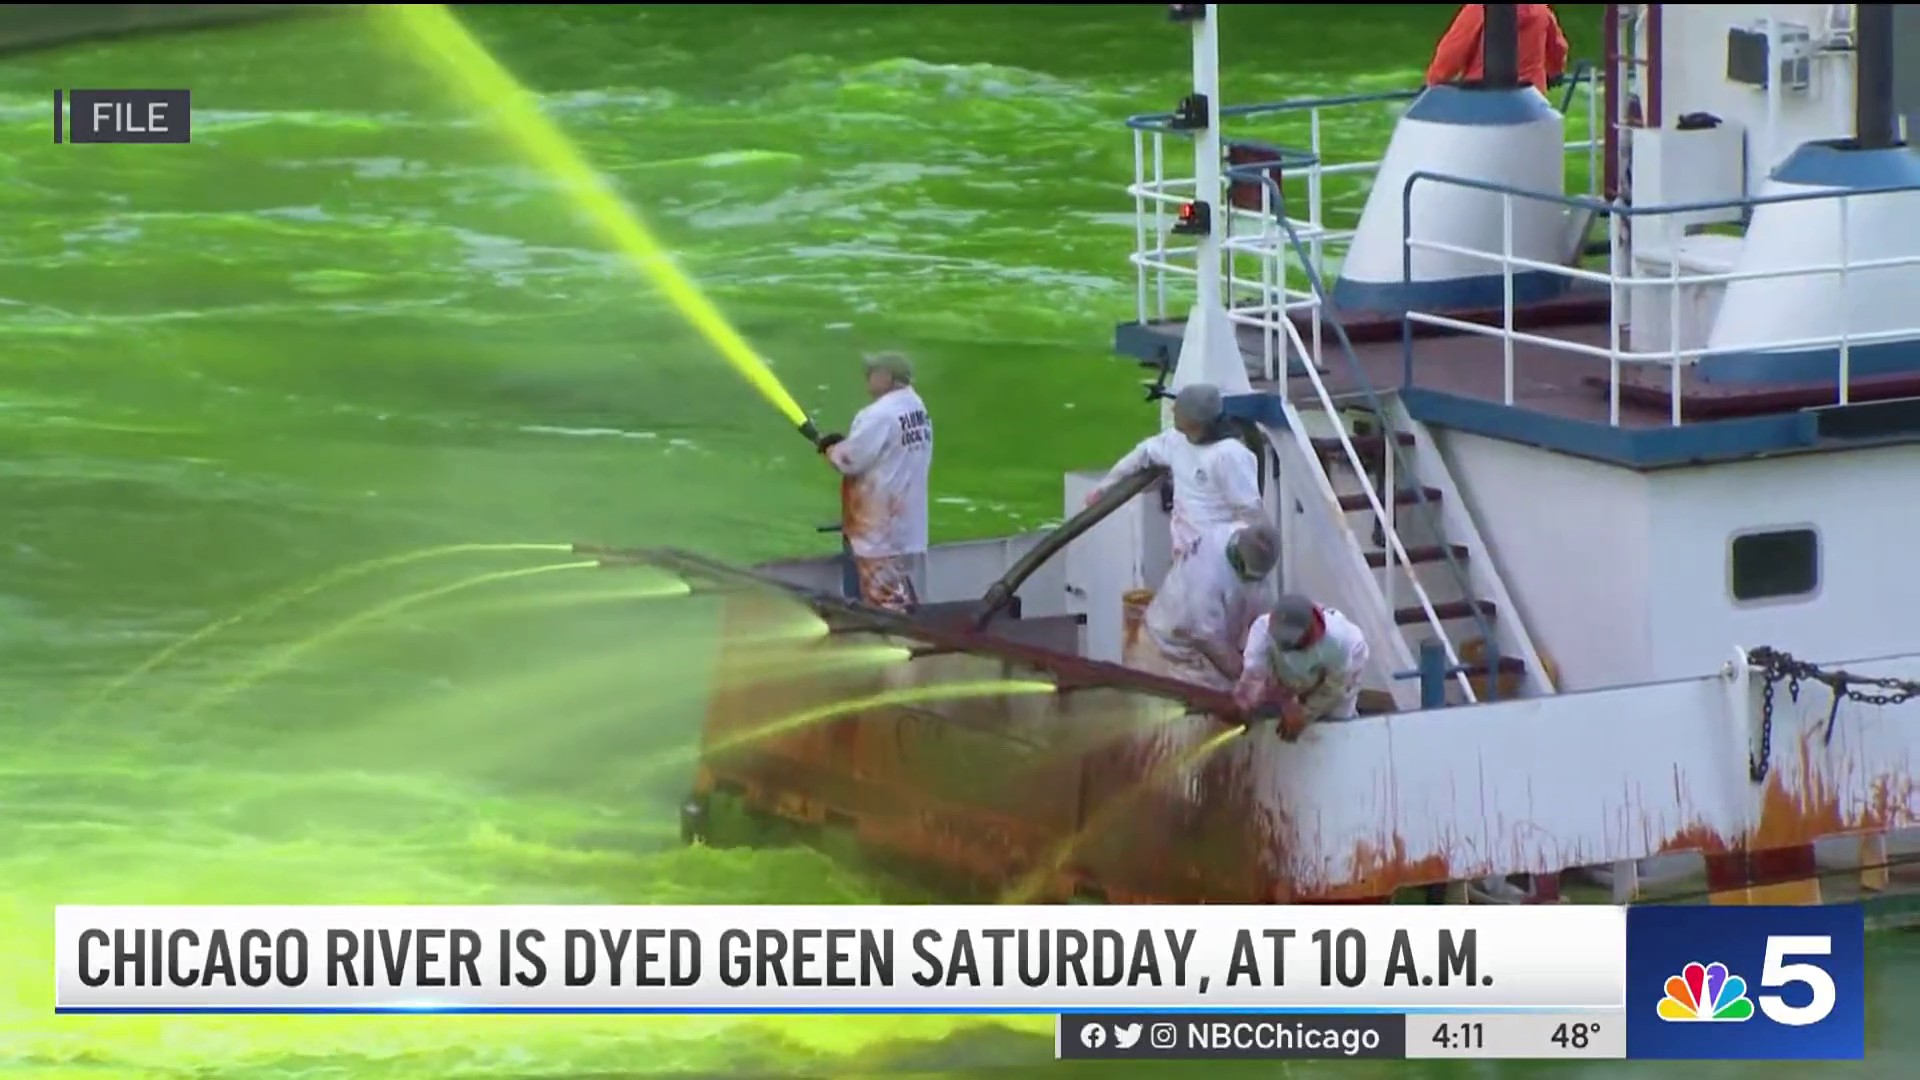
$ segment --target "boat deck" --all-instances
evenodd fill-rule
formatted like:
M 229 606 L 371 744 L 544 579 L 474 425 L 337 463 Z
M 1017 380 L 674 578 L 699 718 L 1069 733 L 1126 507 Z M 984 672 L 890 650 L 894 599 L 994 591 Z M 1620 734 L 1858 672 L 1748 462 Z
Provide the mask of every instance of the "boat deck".
M 1920 432 L 1920 374 L 1855 377 L 1850 384 L 1850 405 L 1839 406 L 1835 382 L 1727 385 L 1706 382 L 1690 367 L 1680 380 L 1681 424 L 1672 422 L 1670 370 L 1662 364 L 1621 364 L 1617 424 L 1610 416 L 1611 364 L 1607 358 L 1530 342 L 1514 341 L 1512 402 L 1506 394 L 1506 345 L 1503 338 L 1416 326 L 1410 365 L 1398 317 L 1349 317 L 1343 325 L 1357 363 L 1349 363 L 1330 320 L 1322 324 L 1321 380 L 1336 399 L 1397 391 L 1420 420 L 1637 468 L 1822 449 L 1835 440 L 1906 439 Z M 1580 295 L 1516 311 L 1516 330 L 1603 350 L 1610 337 L 1606 296 Z M 1116 331 L 1116 351 L 1153 363 L 1178 353 L 1186 320 L 1120 324 Z M 1315 389 L 1296 362 L 1286 389 L 1291 400 L 1310 399 Z M 1243 354 L 1260 356 L 1260 330 L 1238 325 Z M 1496 327 L 1504 317 L 1499 311 L 1454 312 L 1453 317 Z M 1295 319 L 1304 340 L 1310 332 L 1304 319 Z M 1857 414 L 1866 405 L 1874 405 L 1870 421 Z M 1272 383 L 1256 383 L 1255 390 L 1272 391 Z

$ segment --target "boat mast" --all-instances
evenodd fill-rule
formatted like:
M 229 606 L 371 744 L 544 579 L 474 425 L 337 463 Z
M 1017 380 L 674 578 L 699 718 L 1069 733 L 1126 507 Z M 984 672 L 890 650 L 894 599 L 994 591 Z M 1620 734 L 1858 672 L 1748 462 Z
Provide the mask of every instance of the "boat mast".
M 1856 8 L 1855 33 L 1856 56 L 1855 133 L 1858 150 L 1888 149 L 1899 145 L 1899 125 L 1894 108 L 1895 61 L 1893 4 L 1858 4 Z
M 1223 153 L 1220 135 L 1218 4 L 1206 4 L 1203 17 L 1191 21 L 1193 40 L 1193 93 L 1206 102 L 1206 127 L 1194 132 L 1195 172 L 1195 201 L 1208 206 L 1210 226 L 1206 234 L 1196 239 L 1197 305 L 1206 315 L 1222 309 L 1220 244 L 1225 218 L 1224 208 L 1219 206 Z M 1210 327 L 1214 322 L 1209 317 L 1201 325 Z

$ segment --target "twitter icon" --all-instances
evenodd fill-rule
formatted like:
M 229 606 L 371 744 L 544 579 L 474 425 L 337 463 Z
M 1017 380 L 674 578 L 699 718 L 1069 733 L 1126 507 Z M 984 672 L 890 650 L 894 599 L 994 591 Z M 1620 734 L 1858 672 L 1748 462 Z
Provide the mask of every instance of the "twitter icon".
M 1137 1022 L 1129 1025 L 1115 1025 L 1114 1030 L 1114 1044 L 1116 1049 L 1123 1050 L 1131 1049 L 1139 1042 L 1142 1031 L 1142 1024 Z

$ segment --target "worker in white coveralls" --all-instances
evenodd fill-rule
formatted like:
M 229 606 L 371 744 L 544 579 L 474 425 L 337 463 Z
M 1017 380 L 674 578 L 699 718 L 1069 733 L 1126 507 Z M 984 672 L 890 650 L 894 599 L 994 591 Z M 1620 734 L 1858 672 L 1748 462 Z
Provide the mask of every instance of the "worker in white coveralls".
M 917 606 L 928 546 L 928 481 L 933 450 L 933 429 L 924 404 L 912 385 L 911 364 L 897 353 L 868 356 L 864 361 L 870 402 L 856 414 L 846 435 L 826 435 L 818 444 L 823 455 L 842 475 L 842 531 L 856 566 L 861 600 L 871 606 L 905 614 Z
M 1237 705 L 1249 712 L 1265 705 L 1278 704 L 1282 713 L 1278 732 L 1289 741 L 1297 738 L 1309 724 L 1325 720 L 1351 719 L 1357 715 L 1358 693 L 1371 651 L 1358 627 L 1334 608 L 1316 604 L 1301 595 L 1285 595 L 1276 602 L 1270 612 L 1253 621 L 1243 653 L 1243 671 L 1234 692 Z
M 1102 483 L 1103 489 L 1135 472 L 1152 467 L 1167 467 L 1173 484 L 1174 497 L 1170 526 L 1173 559 L 1176 563 L 1194 553 L 1201 536 L 1214 527 L 1259 523 L 1265 520 L 1258 483 L 1258 463 L 1252 451 L 1225 428 L 1222 395 L 1216 386 L 1196 383 L 1178 392 L 1173 405 L 1173 428 L 1141 441 L 1109 471 Z M 1101 496 L 1098 488 L 1087 499 L 1089 506 Z
M 1225 692 L 1233 688 L 1243 666 L 1242 648 L 1253 621 L 1269 608 L 1273 598 L 1269 577 L 1278 560 L 1280 538 L 1273 526 L 1218 527 L 1202 535 L 1193 554 L 1172 568 L 1145 613 L 1142 632 L 1129 647 L 1128 666 Z

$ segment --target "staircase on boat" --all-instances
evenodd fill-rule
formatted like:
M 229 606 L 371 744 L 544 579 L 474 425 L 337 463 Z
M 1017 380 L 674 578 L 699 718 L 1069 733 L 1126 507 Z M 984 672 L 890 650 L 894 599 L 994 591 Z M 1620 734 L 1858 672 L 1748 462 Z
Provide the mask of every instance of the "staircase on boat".
M 1310 555 L 1315 564 L 1303 569 L 1290 562 L 1298 579 L 1361 625 L 1375 651 L 1375 681 L 1387 683 L 1400 710 L 1554 692 L 1487 552 L 1429 432 L 1385 401 L 1382 410 L 1329 398 L 1288 404 L 1289 425 L 1299 431 L 1268 431 L 1277 448 L 1286 504 L 1277 506 L 1283 529 L 1297 555 Z
M 1259 258 L 1264 283 L 1286 279 L 1288 262 L 1305 269 L 1305 301 L 1268 287 L 1253 304 L 1236 305 L 1227 315 L 1232 324 L 1258 333 L 1259 349 L 1244 349 L 1250 367 L 1263 375 L 1255 389 L 1282 395 L 1286 429 L 1267 429 L 1282 491 L 1268 500 L 1291 551 L 1282 574 L 1355 619 L 1374 649 L 1374 683 L 1384 683 L 1401 711 L 1555 692 L 1554 682 L 1517 613 L 1493 559 L 1430 431 L 1370 384 L 1327 297 L 1325 281 L 1302 230 L 1280 213 L 1261 213 L 1258 233 L 1229 241 L 1230 250 Z M 1358 389 L 1330 392 L 1325 368 L 1344 364 Z M 1300 573 L 1299 554 L 1308 552 L 1319 573 Z M 1308 334 L 1322 347 L 1309 348 Z

